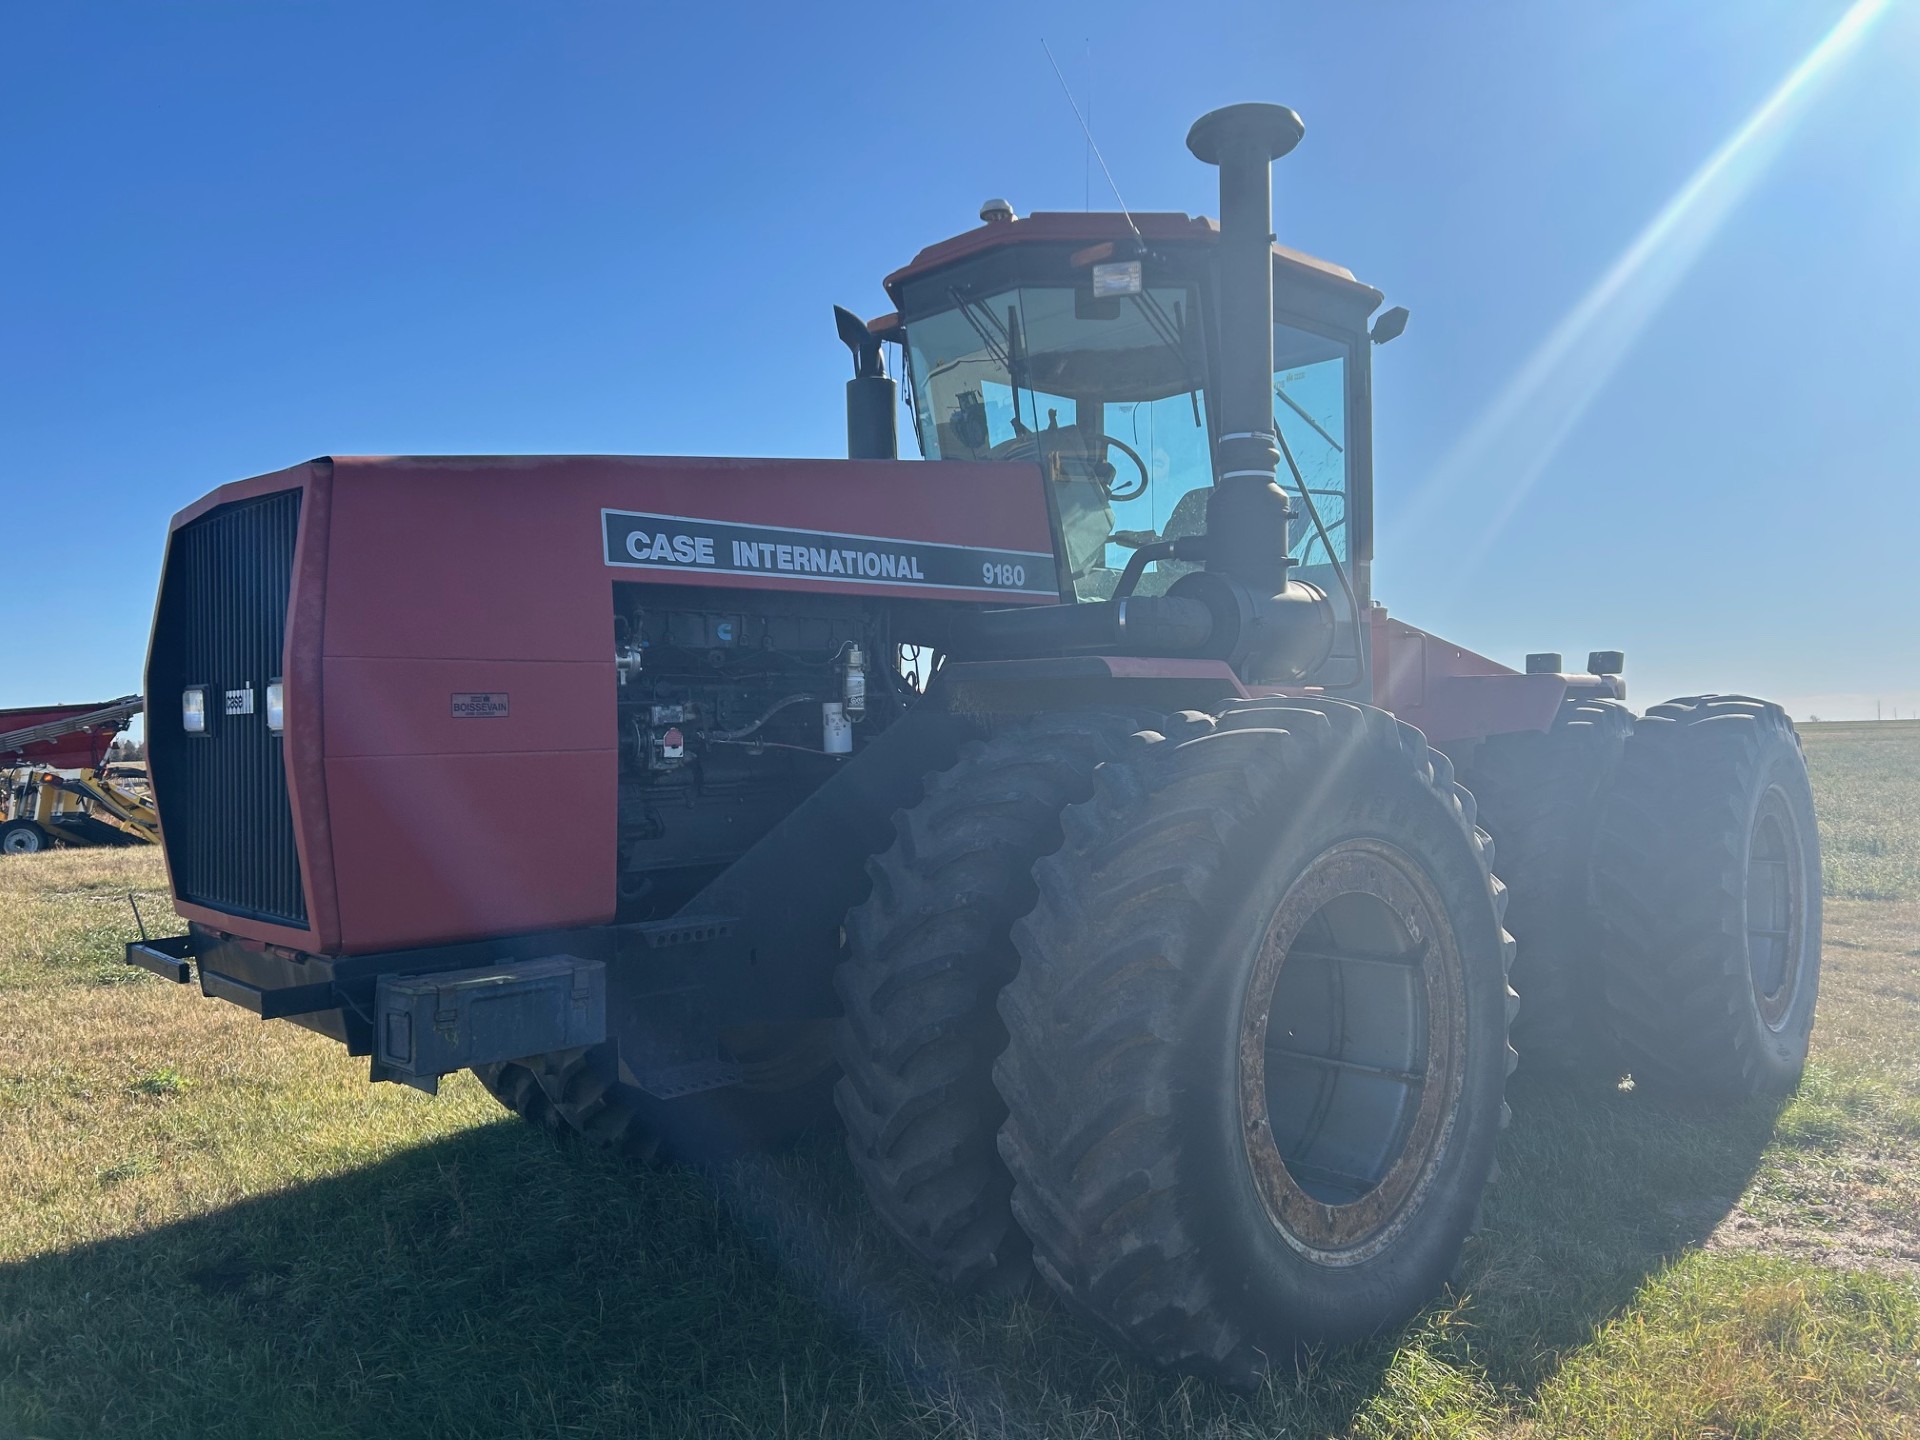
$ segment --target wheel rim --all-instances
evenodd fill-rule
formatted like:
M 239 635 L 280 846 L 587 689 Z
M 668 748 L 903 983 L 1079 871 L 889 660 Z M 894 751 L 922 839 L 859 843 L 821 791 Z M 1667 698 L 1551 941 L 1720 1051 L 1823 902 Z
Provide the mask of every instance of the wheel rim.
M 23 828 L 12 831 L 5 836 L 4 848 L 7 853 L 21 854 L 36 853 L 42 848 L 37 835 Z
M 1785 796 L 1776 786 L 1764 794 L 1757 810 L 1749 847 L 1745 901 L 1746 944 L 1749 975 L 1760 1018 L 1770 1031 L 1782 1030 L 1793 1011 L 1803 966 L 1805 902 L 1805 865 L 1799 834 Z
M 1357 1265 L 1388 1246 L 1416 1211 L 1447 1147 L 1463 1086 L 1465 1049 L 1464 967 L 1444 905 L 1424 871 L 1397 846 L 1358 838 L 1323 851 L 1288 890 L 1270 920 L 1245 995 L 1239 1047 L 1240 1117 L 1248 1164 L 1269 1218 L 1290 1247 L 1323 1265 Z

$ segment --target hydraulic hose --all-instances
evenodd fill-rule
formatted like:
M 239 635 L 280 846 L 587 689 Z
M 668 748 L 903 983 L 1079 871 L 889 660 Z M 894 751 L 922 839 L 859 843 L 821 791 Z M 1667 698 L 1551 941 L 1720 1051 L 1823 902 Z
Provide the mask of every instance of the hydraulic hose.
M 790 706 L 811 701 L 818 702 L 819 696 L 809 693 L 800 693 L 783 698 L 746 726 L 727 731 L 710 731 L 705 734 L 706 739 L 723 742 L 740 740 L 760 729 L 776 714 Z

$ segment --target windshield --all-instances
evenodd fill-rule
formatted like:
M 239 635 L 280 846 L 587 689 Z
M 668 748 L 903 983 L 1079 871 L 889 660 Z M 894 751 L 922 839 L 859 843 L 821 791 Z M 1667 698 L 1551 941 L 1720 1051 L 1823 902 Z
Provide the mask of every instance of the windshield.
M 1141 294 L 1093 300 L 1089 290 L 1064 287 L 1016 287 L 974 297 L 951 291 L 952 308 L 913 320 L 907 337 L 917 425 L 923 452 L 930 459 L 1025 460 L 1040 464 L 1064 542 L 1074 598 L 1109 597 L 1133 548 L 1159 538 L 1203 531 L 1205 494 L 1212 478 L 1195 300 L 1186 287 L 1151 287 Z M 1156 593 L 1186 567 L 1163 564 L 1141 581 L 1140 593 Z

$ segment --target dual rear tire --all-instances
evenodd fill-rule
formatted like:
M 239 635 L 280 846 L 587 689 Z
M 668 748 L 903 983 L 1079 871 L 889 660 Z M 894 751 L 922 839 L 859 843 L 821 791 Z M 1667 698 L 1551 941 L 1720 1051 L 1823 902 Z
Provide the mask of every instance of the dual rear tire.
M 1799 739 L 1781 707 L 1744 696 L 1688 697 L 1654 706 L 1639 721 L 1607 797 L 1594 847 L 1592 882 L 1601 1006 L 1617 1062 L 1640 1087 L 1682 1097 L 1729 1102 L 1788 1094 L 1798 1083 L 1806 1062 L 1817 997 L 1821 948 L 1822 869 L 1812 796 Z
M 1740 696 L 1699 696 L 1654 705 L 1638 722 L 1615 701 L 1570 697 L 1550 731 L 1492 737 L 1477 748 L 1468 777 L 1515 899 L 1507 920 L 1520 948 L 1513 979 L 1522 1003 L 1513 1036 L 1524 1068 L 1608 1082 L 1630 1074 L 1636 1087 L 1684 1099 L 1735 1102 L 1790 1092 L 1804 1070 L 1818 988 L 1821 888 L 1818 835 L 1804 758 L 1790 722 L 1779 706 Z

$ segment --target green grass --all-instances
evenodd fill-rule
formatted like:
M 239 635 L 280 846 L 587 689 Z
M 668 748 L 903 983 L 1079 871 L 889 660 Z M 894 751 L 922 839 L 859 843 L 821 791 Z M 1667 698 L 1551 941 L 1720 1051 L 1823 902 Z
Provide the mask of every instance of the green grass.
M 647 1436 L 1794 1436 L 1920 1435 L 1920 920 L 1911 739 L 1817 727 L 1807 741 L 1830 843 L 1840 850 L 1813 1070 L 1792 1102 L 1725 1115 L 1669 1107 L 1629 1091 L 1585 1095 L 1517 1079 L 1498 1183 L 1453 1287 L 1404 1333 L 1340 1355 L 1307 1358 L 1249 1398 L 1132 1366 L 1043 1301 L 956 1303 L 919 1277 L 871 1219 L 835 1143 L 738 1165 L 719 1175 L 638 1172 L 533 1132 L 461 1076 L 436 1099 L 365 1081 L 365 1069 L 330 1043 L 119 966 L 133 888 L 150 923 L 167 911 L 154 852 L 11 857 L 0 869 L 0 1437 Z
M 1845 898 L 1920 900 L 1920 721 L 1893 722 L 1826 722 L 1799 726 L 1818 799 L 1827 893 Z

